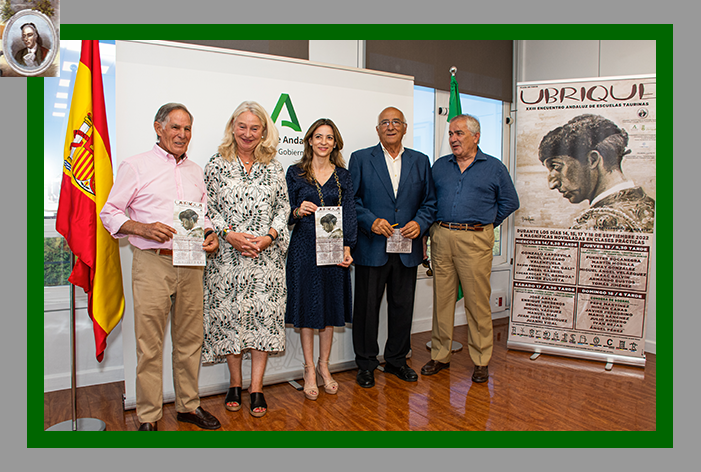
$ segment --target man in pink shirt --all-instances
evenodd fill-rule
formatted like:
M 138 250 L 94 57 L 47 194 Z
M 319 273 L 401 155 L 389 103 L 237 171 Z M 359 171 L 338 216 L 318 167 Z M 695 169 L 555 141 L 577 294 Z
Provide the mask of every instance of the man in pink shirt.
M 173 373 L 177 419 L 205 429 L 218 429 L 221 425 L 215 417 L 201 408 L 198 387 L 201 348 L 203 340 L 203 266 L 173 266 L 172 238 L 177 231 L 171 226 L 176 201 L 206 204 L 207 198 L 202 169 L 185 155 L 191 138 L 192 116 L 184 105 L 170 102 L 160 108 L 155 118 L 154 127 L 159 140 L 150 151 L 127 158 L 120 164 L 115 181 L 107 201 L 100 214 L 104 227 L 116 238 L 127 237 L 133 248 L 132 280 L 137 358 L 136 407 L 141 431 L 155 431 L 162 414 L 163 395 L 162 376 L 163 344 L 167 320 L 170 312 L 173 350 Z M 205 217 L 205 238 L 202 248 L 208 253 L 216 251 L 220 244 L 210 221 Z

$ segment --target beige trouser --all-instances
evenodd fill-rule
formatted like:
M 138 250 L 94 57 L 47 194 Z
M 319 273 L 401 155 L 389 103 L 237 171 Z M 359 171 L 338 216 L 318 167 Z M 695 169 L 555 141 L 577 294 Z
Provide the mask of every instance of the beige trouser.
M 443 228 L 436 223 L 430 228 L 431 244 L 431 257 L 433 269 L 433 314 L 431 359 L 445 363 L 450 362 L 458 286 L 461 285 L 464 295 L 464 303 L 468 325 L 468 352 L 475 365 L 487 366 L 491 357 L 493 346 L 493 331 L 489 299 L 491 294 L 490 280 L 492 263 L 492 250 L 494 243 L 493 225 L 485 226 L 483 231 L 460 231 Z
M 163 393 L 163 345 L 168 316 L 171 311 L 172 363 L 176 412 L 193 412 L 200 404 L 198 388 L 198 378 L 203 337 L 203 267 L 172 266 L 172 256 L 158 255 L 152 251 L 142 251 L 135 247 L 132 268 L 132 280 L 137 361 L 136 396 L 137 415 L 141 423 L 158 421 L 162 415 Z

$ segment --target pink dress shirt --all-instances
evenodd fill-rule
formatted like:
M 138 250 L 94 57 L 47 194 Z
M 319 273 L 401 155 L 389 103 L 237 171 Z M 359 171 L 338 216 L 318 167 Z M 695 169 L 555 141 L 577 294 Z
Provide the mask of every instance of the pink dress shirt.
M 188 159 L 186 154 L 178 164 L 174 157 L 156 144 L 150 151 L 127 158 L 120 164 L 115 181 L 108 198 L 99 215 L 104 226 L 113 237 L 120 238 L 127 236 L 118 232 L 122 225 L 130 219 L 142 223 L 148 224 L 158 222 L 173 226 L 175 200 L 184 200 L 205 203 L 205 216 L 206 210 L 207 195 L 201 167 Z M 172 240 L 163 243 L 133 235 L 128 235 L 129 243 L 140 249 L 172 249 Z M 204 225 L 207 229 L 213 226 L 206 215 Z

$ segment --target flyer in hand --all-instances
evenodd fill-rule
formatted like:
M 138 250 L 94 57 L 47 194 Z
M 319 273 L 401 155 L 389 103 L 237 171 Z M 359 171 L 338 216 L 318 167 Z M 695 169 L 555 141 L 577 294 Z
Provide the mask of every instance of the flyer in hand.
M 392 237 L 387 239 L 386 248 L 386 253 L 411 253 L 412 245 L 411 239 L 406 238 L 401 235 L 400 229 L 395 228 Z
M 342 211 L 342 207 L 338 206 L 325 206 L 317 208 L 315 216 L 317 265 L 335 265 L 342 262 L 344 257 L 343 236 L 342 223 L 343 225 Z
M 174 213 L 173 226 L 177 232 L 173 238 L 173 265 L 180 266 L 204 266 L 206 263 L 206 254 L 202 246 L 204 239 L 204 203 L 176 200 L 174 206 Z

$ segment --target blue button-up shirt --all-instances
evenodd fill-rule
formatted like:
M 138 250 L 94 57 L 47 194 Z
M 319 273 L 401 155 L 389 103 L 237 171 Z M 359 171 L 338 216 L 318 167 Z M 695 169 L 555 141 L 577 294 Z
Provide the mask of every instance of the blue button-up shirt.
M 497 227 L 512 213 L 519 207 L 519 199 L 512 180 L 505 165 L 495 157 L 484 154 L 478 147 L 475 159 L 462 174 L 454 155 L 447 155 L 440 158 L 433 164 L 432 171 L 437 197 L 437 220 L 451 223 L 476 224 L 486 225 L 492 223 Z

